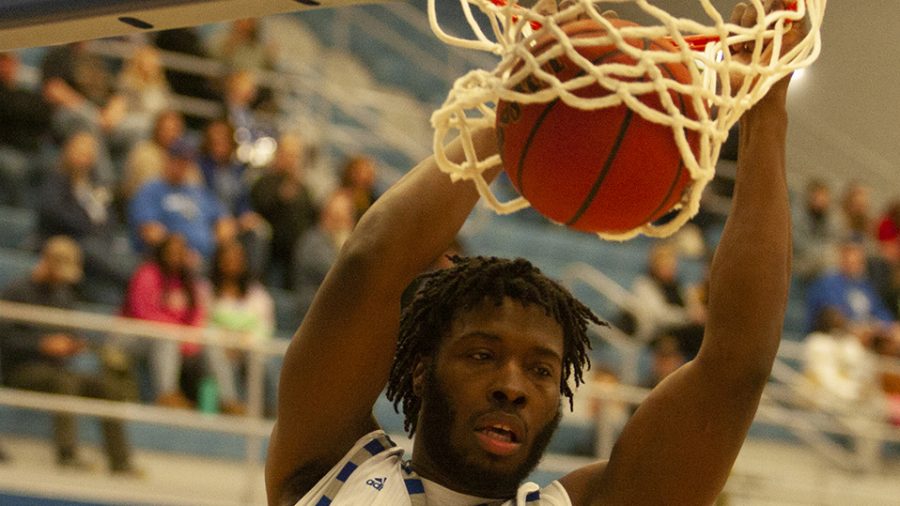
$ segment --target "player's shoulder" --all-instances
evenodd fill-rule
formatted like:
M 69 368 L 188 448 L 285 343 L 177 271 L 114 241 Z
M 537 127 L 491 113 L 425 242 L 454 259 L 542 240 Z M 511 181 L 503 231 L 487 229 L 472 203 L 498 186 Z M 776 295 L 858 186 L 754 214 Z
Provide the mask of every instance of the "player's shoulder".
M 367 479 L 366 474 L 372 472 L 373 466 L 381 470 L 390 469 L 399 473 L 401 469 L 403 450 L 397 446 L 383 430 L 376 429 L 359 438 L 337 463 L 327 469 L 323 469 L 315 463 L 300 468 L 284 482 L 282 497 L 291 498 L 280 503 L 301 506 L 324 504 L 329 504 L 335 500 L 338 494 L 342 494 L 345 499 L 360 482 L 367 485 L 378 481 L 374 478 Z

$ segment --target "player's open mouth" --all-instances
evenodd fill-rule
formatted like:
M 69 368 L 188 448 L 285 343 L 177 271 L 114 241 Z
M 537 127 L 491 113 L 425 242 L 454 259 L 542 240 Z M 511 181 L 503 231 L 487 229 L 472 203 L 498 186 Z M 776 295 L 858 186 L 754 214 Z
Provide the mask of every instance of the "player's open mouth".
M 476 430 L 476 436 L 480 444 L 485 451 L 500 456 L 506 456 L 515 453 L 522 446 L 516 433 L 509 425 L 501 424 L 490 424 L 492 425 L 482 427 Z

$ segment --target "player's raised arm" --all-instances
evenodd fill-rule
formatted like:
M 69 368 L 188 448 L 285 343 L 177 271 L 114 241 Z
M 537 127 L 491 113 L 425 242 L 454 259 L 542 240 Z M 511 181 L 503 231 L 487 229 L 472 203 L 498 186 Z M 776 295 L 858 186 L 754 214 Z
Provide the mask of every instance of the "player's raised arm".
M 372 407 L 386 384 L 395 350 L 400 312 L 400 296 L 405 287 L 450 244 L 478 199 L 478 193 L 469 182 L 452 183 L 430 158 L 421 163 L 380 198 L 362 218 L 327 276 L 285 356 L 279 387 L 277 420 L 269 448 L 266 475 L 269 504 L 291 504 L 337 463 L 358 438 L 377 427 L 372 415 Z M 475 133 L 473 141 L 477 151 L 486 155 L 496 150 L 494 132 L 489 129 Z M 451 158 L 463 160 L 461 147 L 457 144 L 449 154 Z
M 721 491 L 753 419 L 779 345 L 790 279 L 791 240 L 789 207 L 785 174 L 786 111 L 785 107 L 789 77 L 776 84 L 767 95 L 742 117 L 737 179 L 733 205 L 710 271 L 709 315 L 703 344 L 697 358 L 671 375 L 649 395 L 626 426 L 604 470 L 602 465 L 585 468 L 563 479 L 576 504 L 711 504 Z M 735 10 L 736 20 L 746 16 L 746 25 L 754 21 L 742 6 Z

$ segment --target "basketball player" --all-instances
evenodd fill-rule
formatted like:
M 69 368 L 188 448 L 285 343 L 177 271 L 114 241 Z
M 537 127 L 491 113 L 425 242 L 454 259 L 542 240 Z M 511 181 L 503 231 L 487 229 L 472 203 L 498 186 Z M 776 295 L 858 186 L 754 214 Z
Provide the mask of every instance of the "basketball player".
M 279 391 L 278 418 L 270 443 L 266 474 L 269 505 L 470 505 L 711 504 L 721 491 L 753 418 L 778 347 L 790 278 L 791 238 L 785 169 L 787 77 L 741 119 L 740 165 L 732 210 L 711 269 L 709 316 L 702 347 L 696 359 L 680 368 L 653 390 L 624 428 L 608 462 L 598 462 L 575 470 L 544 488 L 522 482 L 537 464 L 559 420 L 562 403 L 571 403 L 570 385 L 579 383 L 586 360 L 586 326 L 597 320 L 589 310 L 523 260 L 457 259 L 453 267 L 429 275 L 401 317 L 400 298 L 404 288 L 450 244 L 479 197 L 473 185 L 453 182 L 428 158 L 401 180 L 366 213 L 343 248 L 285 356 Z M 384 388 L 406 415 L 406 427 L 414 437 L 414 450 L 409 462 L 380 430 L 371 409 Z M 473 144 L 482 156 L 497 151 L 493 130 L 477 132 Z M 755 20 L 755 9 L 739 4 L 732 19 L 749 27 Z M 786 51 L 803 36 L 798 25 L 787 38 Z M 746 58 L 752 46 L 732 48 L 736 58 Z M 463 159 L 462 148 L 457 145 L 452 156 Z

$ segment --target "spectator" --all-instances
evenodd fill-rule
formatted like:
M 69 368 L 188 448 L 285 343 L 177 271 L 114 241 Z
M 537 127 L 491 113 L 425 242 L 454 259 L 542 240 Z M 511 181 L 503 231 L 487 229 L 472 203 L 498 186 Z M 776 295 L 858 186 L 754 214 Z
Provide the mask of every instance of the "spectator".
M 217 34 L 213 38 L 210 53 L 231 71 L 247 71 L 256 73 L 275 69 L 275 65 L 277 57 L 277 47 L 271 42 L 263 40 L 259 20 L 252 18 L 247 18 L 232 22 L 228 30 Z M 277 107 L 273 90 L 267 87 L 260 87 L 253 98 L 253 109 L 275 112 Z
M 651 344 L 651 367 L 649 375 L 643 382 L 641 386 L 651 389 L 656 387 L 660 383 L 667 377 L 687 362 L 686 361 L 679 344 L 678 340 L 672 336 L 663 334 Z
M 104 61 L 89 51 L 86 42 L 78 42 L 51 48 L 45 55 L 42 65 L 43 93 L 48 102 L 54 105 L 53 128 L 58 137 L 64 139 L 79 131 L 89 131 L 101 142 L 98 152 L 98 178 L 105 184 L 110 184 L 118 178 L 106 142 L 107 135 L 114 132 L 126 115 L 125 103 L 121 96 L 113 94 L 113 76 L 108 70 Z
M 127 148 L 150 136 L 156 117 L 171 106 L 171 93 L 162 68 L 159 52 L 151 46 L 144 45 L 137 48 L 125 65 L 118 77 L 118 91 L 125 103 L 126 115 L 117 131 L 117 136 L 121 145 Z
M 113 282 L 123 290 L 135 265 L 129 253 L 113 251 L 116 223 L 110 212 L 110 191 L 94 182 L 94 174 L 97 152 L 97 143 L 92 134 L 84 132 L 73 135 L 65 144 L 60 158 L 59 169 L 48 174 L 42 189 L 38 210 L 38 231 L 42 242 L 51 236 L 66 235 L 76 239 L 85 255 L 85 267 L 89 274 Z
M 827 305 L 818 315 L 813 332 L 807 335 L 804 344 L 806 378 L 811 388 L 810 395 L 819 406 L 830 410 L 839 409 L 845 411 L 855 409 L 875 388 L 875 368 L 874 357 L 862 344 L 859 338 L 849 330 L 846 319 L 840 310 Z
M 900 258 L 900 200 L 896 200 L 890 203 L 886 212 L 880 219 L 877 230 L 877 238 L 882 247 L 883 256 L 894 259 Z
M 887 290 L 881 295 L 886 306 L 893 316 L 895 320 L 900 321 L 900 264 L 898 264 L 893 266 L 891 273 L 889 275 L 889 283 L 887 283 Z
M 275 324 L 274 301 L 264 287 L 252 278 L 242 246 L 237 242 L 228 242 L 218 248 L 212 265 L 211 276 L 213 296 L 209 316 L 209 323 L 213 328 L 242 333 L 244 344 L 261 344 L 272 338 Z M 241 350 L 210 347 L 207 352 L 210 360 L 210 364 L 218 386 L 221 410 L 227 414 L 244 414 L 246 409 L 239 396 L 236 383 L 237 371 L 245 370 L 249 359 L 263 360 L 263 356 L 249 356 Z
M 876 381 L 874 355 L 861 344 L 860 337 L 851 332 L 841 311 L 834 307 L 824 307 L 818 316 L 814 330 L 805 340 L 807 394 L 819 408 L 842 417 L 844 422 L 858 433 L 854 446 L 856 452 L 857 466 L 862 469 L 872 470 L 876 466 L 879 455 L 880 441 L 868 434 L 872 419 L 881 420 L 884 415 L 884 395 L 879 393 Z
M 206 305 L 201 285 L 195 278 L 189 265 L 189 250 L 185 239 L 177 234 L 171 234 L 158 244 L 154 257 L 138 267 L 130 282 L 122 311 L 123 316 L 184 326 L 199 327 L 205 323 Z M 202 346 L 198 344 L 166 340 L 156 342 L 151 352 L 151 362 L 156 393 L 156 403 L 163 406 L 185 408 L 192 406 L 203 374 Z
M 251 201 L 253 206 L 272 227 L 271 247 L 266 269 L 265 279 L 272 285 L 284 288 L 293 288 L 295 277 L 293 262 L 296 256 L 295 250 L 299 237 L 316 222 L 317 210 L 305 181 L 304 145 L 300 137 L 290 134 L 281 135 L 273 163 L 263 175 L 256 181 L 251 190 Z
M 119 190 L 121 202 L 126 206 L 133 196 L 144 184 L 159 177 L 167 160 L 169 150 L 175 142 L 183 137 L 185 130 L 185 125 L 181 114 L 176 111 L 168 110 L 160 113 L 155 120 L 151 139 L 140 142 L 131 149 L 127 157 L 123 175 Z
M 371 158 L 363 156 L 357 156 L 348 160 L 343 169 L 340 182 L 340 187 L 349 194 L 354 205 L 356 219 L 359 219 L 378 197 L 375 187 L 376 179 L 376 167 L 374 162 Z
M 87 42 L 76 42 L 50 48 L 45 55 L 41 68 L 42 75 L 44 80 L 59 79 L 63 81 L 77 93 L 98 107 L 104 107 L 114 95 L 114 76 L 109 70 L 104 60 L 89 51 Z
M 153 251 L 169 234 L 177 233 L 185 238 L 198 265 L 212 256 L 216 243 L 234 238 L 234 224 L 221 203 L 203 185 L 191 184 L 191 174 L 196 172 L 194 148 L 184 140 L 180 140 L 171 145 L 161 178 L 144 185 L 133 198 L 129 207 L 129 223 L 138 251 Z
M 235 71 L 247 70 L 254 71 L 273 69 L 276 59 L 277 51 L 274 45 L 263 40 L 260 34 L 259 22 L 254 17 L 233 21 L 228 30 L 212 40 L 210 53 L 228 68 Z
M 897 324 L 869 281 L 866 277 L 866 263 L 864 247 L 860 243 L 847 240 L 839 246 L 838 270 L 823 275 L 812 282 L 806 293 L 807 328 L 811 331 L 815 326 L 816 317 L 827 307 L 831 306 L 839 310 L 849 322 L 851 331 L 861 336 L 869 336 L 881 332 L 896 332 Z
M 39 94 L 22 85 L 19 81 L 19 59 L 17 54 L 10 52 L 0 52 L 0 122 L 3 126 L 0 130 L 0 203 L 18 206 L 26 204 L 28 200 L 28 192 L 40 169 L 38 161 L 44 134 L 50 130 L 52 109 Z
M 234 140 L 234 131 L 230 124 L 223 120 L 217 120 L 209 123 L 205 128 L 199 165 L 205 185 L 223 203 L 230 214 L 235 217 L 238 230 L 238 237 L 248 254 L 252 276 L 261 275 L 268 251 L 269 231 L 262 217 L 251 208 L 249 174 L 246 165 L 238 161 L 235 156 L 236 144 Z
M 244 162 L 251 163 L 255 166 L 265 165 L 270 160 L 263 160 L 256 155 L 256 144 L 259 139 L 274 136 L 274 129 L 260 115 L 255 106 L 259 97 L 259 90 L 256 76 L 250 70 L 241 70 L 228 75 L 225 82 L 225 106 L 228 122 L 234 126 L 236 133 L 236 139 L 240 147 L 239 158 Z M 271 151 L 267 154 L 271 157 Z
M 203 59 L 209 57 L 201 41 L 196 28 L 190 27 L 178 29 L 166 30 L 157 33 L 154 39 L 155 46 L 162 50 Z M 173 92 L 178 95 L 206 100 L 221 101 L 221 96 L 209 79 L 199 74 L 167 68 L 164 73 Z M 198 129 L 205 123 L 206 119 L 188 115 L 187 122 L 191 128 Z
M 859 181 L 850 181 L 845 188 L 841 201 L 842 221 L 842 238 L 854 240 L 862 244 L 865 248 L 866 256 L 875 255 L 875 249 L 872 238 L 874 224 L 872 219 L 870 188 L 866 185 Z
M 296 251 L 295 270 L 297 277 L 295 284 L 300 302 L 300 315 L 305 315 L 318 289 L 336 258 L 342 246 L 352 231 L 356 222 L 351 198 L 342 190 L 333 194 L 323 207 L 316 226 L 306 231 L 299 239 Z
M 651 249 L 648 260 L 647 272 L 635 280 L 632 287 L 632 292 L 643 304 L 639 317 L 644 319 L 647 335 L 653 337 L 666 333 L 677 338 L 682 352 L 688 360 L 692 359 L 699 349 L 702 341 L 706 314 L 705 308 L 693 291 L 689 290 L 678 278 L 678 254 L 674 246 L 668 243 L 659 243 Z
M 0 350 L 2 354 L 3 383 L 9 387 L 68 395 L 78 395 L 111 400 L 136 399 L 137 393 L 134 384 L 113 371 L 105 370 L 101 375 L 89 375 L 77 372 L 68 366 L 70 359 L 86 350 L 86 341 L 64 330 L 54 330 L 27 325 L 9 323 L 0 328 Z M 73 287 L 82 277 L 81 253 L 75 241 L 62 236 L 55 236 L 46 242 L 38 262 L 29 278 L 15 282 L 3 291 L 2 300 L 69 309 L 76 303 Z M 118 420 L 104 419 L 102 423 L 109 469 L 116 474 L 132 474 L 136 472 L 131 463 L 129 447 L 122 423 Z M 59 466 L 82 468 L 88 465 L 79 458 L 77 451 L 77 423 L 73 414 L 59 413 L 54 416 L 54 431 L 57 459 Z
M 840 238 L 840 226 L 836 215 L 832 212 L 830 188 L 821 180 L 815 179 L 808 182 L 803 202 L 793 207 L 794 272 L 806 283 L 835 266 L 836 260 L 834 253 Z

